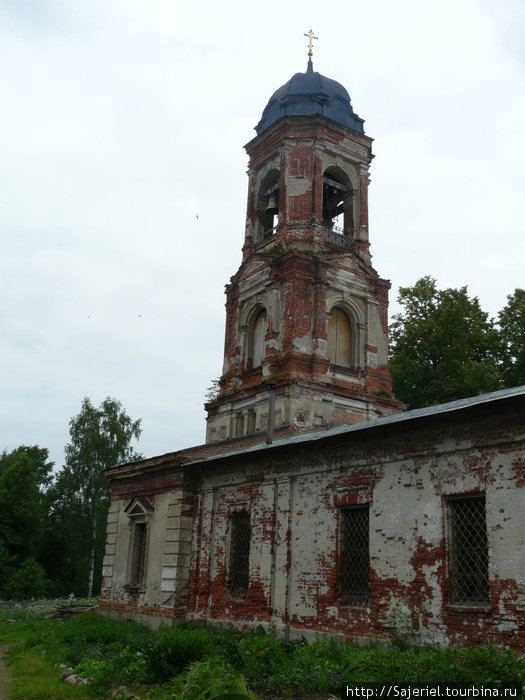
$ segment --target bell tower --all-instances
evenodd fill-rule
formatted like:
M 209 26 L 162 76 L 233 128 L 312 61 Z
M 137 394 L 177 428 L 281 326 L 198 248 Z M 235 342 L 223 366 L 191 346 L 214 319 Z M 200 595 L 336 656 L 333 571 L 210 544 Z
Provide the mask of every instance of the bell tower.
M 393 399 L 388 364 L 387 318 L 389 282 L 381 278 L 371 265 L 368 230 L 368 191 L 372 140 L 364 132 L 364 120 L 355 114 L 345 87 L 313 70 L 310 48 L 307 70 L 294 76 L 270 98 L 256 129 L 257 136 L 245 146 L 249 159 L 249 183 L 246 224 L 242 264 L 226 288 L 226 324 L 224 362 L 218 398 L 207 404 L 207 442 L 250 434 L 265 433 L 270 423 L 278 435 L 364 421 L 403 410 L 403 405 Z

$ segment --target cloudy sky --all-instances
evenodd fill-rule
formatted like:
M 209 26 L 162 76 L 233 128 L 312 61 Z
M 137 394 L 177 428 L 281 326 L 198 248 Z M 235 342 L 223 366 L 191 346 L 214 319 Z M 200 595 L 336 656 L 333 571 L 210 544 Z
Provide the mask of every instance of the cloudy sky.
M 422 275 L 433 275 L 441 287 L 466 285 L 491 315 L 496 315 L 516 286 L 524 287 L 525 103 L 525 3 L 521 0 L 333 0 L 329 3 L 307 0 L 224 1 L 134 0 L 0 0 L 0 450 L 33 443 L 48 448 L 57 467 L 62 466 L 69 421 L 86 395 L 97 405 L 108 395 L 120 400 L 132 418 L 142 418 L 143 433 L 138 447 L 147 457 L 204 442 L 204 394 L 223 363 L 224 285 L 240 265 L 247 189 L 245 145 L 256 133 L 252 130 L 271 94 L 295 73 L 306 70 L 307 30 L 315 30 L 314 68 L 348 88 L 355 111 L 366 120 L 365 132 L 375 139 L 370 196 L 370 237 L 375 269 L 392 282 L 391 311 L 396 312 L 397 287 L 411 285 Z

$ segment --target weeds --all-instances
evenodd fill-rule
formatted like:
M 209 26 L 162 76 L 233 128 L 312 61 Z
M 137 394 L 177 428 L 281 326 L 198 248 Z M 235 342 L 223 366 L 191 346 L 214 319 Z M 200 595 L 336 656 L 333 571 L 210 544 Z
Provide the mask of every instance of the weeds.
M 512 652 L 491 647 L 432 649 L 361 648 L 355 645 L 322 638 L 311 644 L 300 641 L 285 643 L 259 629 L 243 635 L 223 627 L 178 624 L 155 631 L 137 624 L 113 620 L 87 612 L 63 622 L 18 612 L 16 623 L 0 622 L 0 643 L 17 640 L 24 642 L 11 649 L 10 656 L 13 681 L 10 690 L 13 698 L 108 697 L 137 697 L 157 700 L 207 698 L 254 698 L 252 692 L 299 697 L 306 692 L 339 695 L 343 682 L 360 683 L 466 683 L 478 686 L 492 684 L 524 686 L 525 682 L 525 661 Z M 59 662 L 75 668 L 75 673 L 91 681 L 86 687 L 71 687 L 64 684 L 57 669 Z
M 190 663 L 201 660 L 212 655 L 213 649 L 212 638 L 208 630 L 201 628 L 192 628 L 186 625 L 178 625 L 174 627 L 163 627 L 150 641 L 145 649 L 147 677 L 154 682 L 163 682 L 175 675 L 181 674 Z

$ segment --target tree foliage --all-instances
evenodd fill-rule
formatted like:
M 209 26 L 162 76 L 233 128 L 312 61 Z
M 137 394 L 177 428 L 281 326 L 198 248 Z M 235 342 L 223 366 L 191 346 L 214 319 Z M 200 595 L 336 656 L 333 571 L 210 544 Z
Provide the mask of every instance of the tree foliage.
M 53 464 L 48 461 L 48 451 L 35 446 L 21 446 L 9 453 L 4 451 L 0 456 L 0 538 L 9 554 L 20 564 L 24 559 L 37 555 L 39 548 L 43 522 L 46 512 L 46 490 L 51 478 L 50 474 Z
M 139 438 L 141 433 L 140 420 L 134 421 L 127 415 L 120 402 L 107 397 L 98 408 L 93 406 L 89 398 L 84 398 L 80 413 L 70 420 L 70 441 L 65 447 L 65 465 L 59 477 L 61 481 L 67 480 L 68 490 L 73 493 L 83 512 L 88 516 L 92 514 L 96 504 L 108 496 L 108 483 L 103 469 L 141 457 L 131 445 L 131 440 Z
M 5 581 L 4 590 L 4 594 L 6 598 L 24 599 L 45 597 L 49 589 L 49 582 L 46 578 L 45 569 L 35 559 L 30 558 L 23 561 L 21 565 L 12 571 L 10 577 Z
M 214 401 L 219 397 L 220 391 L 220 376 L 211 380 L 211 384 L 207 389 L 205 394 L 206 404 Z
M 73 593 L 80 595 L 91 594 L 100 583 L 109 495 L 109 485 L 103 470 L 119 463 L 141 458 L 132 445 L 132 441 L 141 437 L 140 420 L 132 420 L 117 399 L 106 398 L 98 408 L 86 397 L 82 402 L 80 413 L 70 420 L 70 439 L 65 448 L 65 465 L 54 478 L 47 448 L 21 446 L 9 453 L 0 453 L 0 597 L 37 597 L 46 594 L 59 595 Z
M 89 398 L 84 398 L 79 414 L 70 420 L 70 440 L 65 449 L 65 465 L 58 475 L 52 490 L 52 502 L 50 512 L 50 535 L 55 539 L 49 543 L 49 551 L 54 551 L 54 578 L 59 579 L 77 594 L 92 594 L 99 584 L 104 545 L 105 529 L 109 500 L 109 485 L 103 470 L 117 464 L 141 458 L 132 445 L 132 440 L 139 438 L 141 433 L 140 420 L 131 420 L 118 400 L 107 397 L 98 408 L 92 404 Z
M 478 299 L 468 297 L 467 288 L 438 290 L 434 279 L 424 276 L 412 287 L 400 288 L 398 300 L 403 308 L 402 312 L 394 316 L 390 330 L 391 348 L 390 366 L 395 396 L 412 408 L 417 408 L 476 395 L 502 388 L 498 360 L 499 337 L 493 322 L 481 308 Z
M 513 294 L 507 296 L 507 303 L 498 316 L 498 322 L 500 338 L 499 352 L 502 377 L 505 387 L 511 387 L 525 385 L 525 290 L 517 287 Z
M 3 574 L 0 578 L 0 596 L 12 596 L 22 589 L 32 595 L 39 595 L 45 587 L 45 577 L 38 578 L 38 572 L 42 573 L 41 566 L 34 561 L 41 555 L 47 512 L 47 492 L 50 481 L 53 463 L 48 460 L 48 450 L 33 446 L 21 446 L 9 453 L 5 451 L 0 455 L 0 570 Z

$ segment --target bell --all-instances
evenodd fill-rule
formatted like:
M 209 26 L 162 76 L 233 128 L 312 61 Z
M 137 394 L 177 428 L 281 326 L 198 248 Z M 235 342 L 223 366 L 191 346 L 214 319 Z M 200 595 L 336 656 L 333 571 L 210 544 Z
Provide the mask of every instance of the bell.
M 266 212 L 270 214 L 274 214 L 274 215 L 278 213 L 278 202 L 277 197 L 273 194 L 271 195 L 270 195 L 268 199 L 268 203 L 266 208 Z

